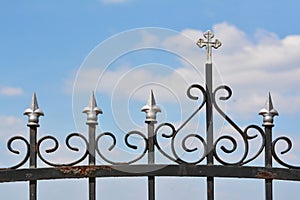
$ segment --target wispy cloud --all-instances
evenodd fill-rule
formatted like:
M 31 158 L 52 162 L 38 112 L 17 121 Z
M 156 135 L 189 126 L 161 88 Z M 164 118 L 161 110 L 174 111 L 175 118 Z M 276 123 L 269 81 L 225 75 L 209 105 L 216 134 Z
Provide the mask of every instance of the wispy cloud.
M 27 133 L 26 123 L 25 119 L 9 115 L 0 115 L 0 121 L 1 121 L 0 125 L 1 135 L 2 137 L 7 136 L 7 137 L 18 134 L 22 135 Z
M 22 88 L 18 87 L 4 86 L 0 86 L 0 95 L 7 96 L 18 96 L 23 94 L 24 92 Z

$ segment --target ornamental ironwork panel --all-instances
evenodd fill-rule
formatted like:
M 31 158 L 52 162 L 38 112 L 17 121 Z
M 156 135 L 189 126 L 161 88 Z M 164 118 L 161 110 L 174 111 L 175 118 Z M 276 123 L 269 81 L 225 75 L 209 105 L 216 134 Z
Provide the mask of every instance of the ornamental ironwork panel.
M 161 108 L 157 105 L 152 89 L 147 104 L 140 110 L 146 114 L 145 122 L 147 129 L 146 133 L 139 131 L 130 131 L 124 136 L 125 147 L 134 150 L 139 149 L 140 153 L 130 160 L 119 162 L 112 160 L 106 156 L 100 141 L 104 138 L 110 138 L 111 144 L 106 151 L 112 151 L 116 146 L 118 137 L 113 133 L 107 131 L 96 136 L 96 130 L 98 123 L 98 116 L 103 111 L 98 107 L 93 91 L 89 103 L 82 111 L 86 116 L 86 124 L 88 128 L 88 137 L 76 132 L 66 136 L 65 143 L 69 151 L 79 152 L 79 148 L 69 142 L 74 138 L 80 139 L 85 147 L 80 157 L 68 163 L 56 163 L 43 156 L 57 151 L 59 147 L 59 140 L 52 135 L 38 137 L 39 118 L 45 113 L 39 108 L 35 92 L 33 95 L 30 107 L 23 113 L 28 117 L 29 139 L 22 136 L 14 136 L 7 141 L 7 148 L 13 154 L 20 154 L 19 150 L 13 147 L 13 143 L 17 141 L 21 142 L 26 146 L 23 159 L 13 166 L 0 168 L 0 182 L 14 182 L 25 181 L 29 182 L 29 200 L 38 200 L 37 193 L 38 180 L 78 178 L 88 179 L 89 195 L 87 199 L 92 200 L 96 199 L 96 178 L 103 177 L 148 177 L 148 200 L 154 200 L 156 195 L 155 190 L 155 178 L 159 176 L 178 176 L 206 177 L 207 187 L 207 200 L 214 200 L 214 177 L 265 179 L 265 200 L 273 200 L 273 180 L 287 180 L 300 181 L 300 166 L 294 166 L 284 161 L 281 155 L 289 152 L 292 147 L 292 141 L 286 136 L 272 138 L 272 130 L 274 126 L 274 117 L 279 115 L 272 102 L 271 94 L 269 94 L 264 108 L 259 111 L 263 119 L 262 126 L 252 124 L 242 129 L 221 107 L 220 102 L 229 100 L 233 94 L 231 88 L 225 85 L 213 86 L 213 75 L 212 50 L 221 47 L 221 42 L 215 38 L 211 31 L 206 31 L 204 35 L 204 39 L 200 38 L 196 44 L 201 48 L 205 47 L 207 56 L 205 67 L 205 81 L 204 86 L 197 83 L 190 86 L 187 90 L 186 95 L 192 101 L 197 101 L 198 105 L 188 118 L 177 127 L 173 123 L 166 122 L 157 124 L 157 113 L 162 112 Z M 221 116 L 236 132 L 242 138 L 243 152 L 242 156 L 234 161 L 229 161 L 221 157 L 220 152 L 229 155 L 238 150 L 238 139 L 230 135 L 223 134 L 217 137 L 214 131 L 214 114 Z M 205 110 L 206 123 L 205 136 L 197 133 L 189 134 L 182 138 L 181 144 L 175 142 L 178 135 L 186 126 L 201 110 Z M 185 153 L 199 152 L 197 159 L 192 161 L 183 158 L 178 151 L 178 144 Z M 256 138 L 262 139 L 255 153 L 250 153 L 250 142 Z M 245 165 L 257 159 L 260 155 L 264 155 L 264 166 L 253 166 Z M 157 152 L 173 164 L 157 164 L 155 156 Z M 133 137 L 141 138 L 143 142 L 143 148 L 133 143 L 129 138 Z M 160 138 L 168 140 L 170 145 L 170 151 L 166 151 L 162 146 Z M 278 154 L 276 148 L 279 142 L 285 142 L 287 147 Z M 191 139 L 196 140 L 200 146 L 191 148 L 187 143 Z M 41 145 L 48 141 L 55 145 L 43 151 Z M 108 165 L 97 165 L 96 158 L 99 155 Z M 145 158 L 148 164 L 139 164 L 138 161 Z M 38 160 L 48 167 L 38 167 L 37 162 Z M 231 143 L 231 148 L 221 144 L 225 141 Z M 274 161 L 282 167 L 273 167 L 273 160 Z M 88 165 L 80 165 L 84 161 L 88 161 Z M 29 162 L 29 167 L 24 166 Z

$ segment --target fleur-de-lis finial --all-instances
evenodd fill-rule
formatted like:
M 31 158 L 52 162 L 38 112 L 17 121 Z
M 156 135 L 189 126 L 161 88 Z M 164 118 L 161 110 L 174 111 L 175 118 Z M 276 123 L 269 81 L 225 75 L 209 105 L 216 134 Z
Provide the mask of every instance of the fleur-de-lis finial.
M 97 125 L 98 123 L 98 116 L 96 115 L 101 114 L 103 114 L 102 110 L 98 107 L 97 106 L 96 100 L 95 99 L 94 92 L 92 92 L 89 103 L 89 105 L 83 109 L 83 113 L 86 113 L 87 115 L 87 119 L 86 124 L 93 124 Z
M 154 96 L 153 91 L 151 90 L 149 98 L 146 105 L 142 107 L 141 111 L 146 113 L 146 118 L 145 122 L 149 123 L 152 122 L 156 122 L 156 114 L 157 112 L 161 112 L 161 111 L 160 107 L 156 105 L 156 102 Z
M 274 120 L 274 116 L 278 116 L 279 114 L 278 112 L 273 106 L 271 95 L 270 92 L 268 98 L 266 101 L 265 106 L 264 108 L 260 110 L 259 115 L 262 115 L 263 117 L 263 126 L 274 126 L 273 122 Z
M 200 38 L 197 43 L 197 45 L 201 48 L 205 47 L 206 45 L 207 62 L 207 64 L 211 64 L 212 62 L 212 48 L 213 46 L 216 50 L 218 48 L 223 44 L 217 39 L 214 41 L 211 40 L 214 38 L 214 34 L 209 30 L 203 34 L 203 35 L 206 40 L 206 42 L 204 39 Z
M 39 125 L 39 117 L 44 115 L 43 111 L 40 109 L 39 108 L 36 96 L 36 93 L 34 92 L 31 103 L 30 107 L 28 108 L 24 111 L 24 115 L 27 115 L 28 117 L 28 121 L 27 126 L 34 126 L 38 127 Z

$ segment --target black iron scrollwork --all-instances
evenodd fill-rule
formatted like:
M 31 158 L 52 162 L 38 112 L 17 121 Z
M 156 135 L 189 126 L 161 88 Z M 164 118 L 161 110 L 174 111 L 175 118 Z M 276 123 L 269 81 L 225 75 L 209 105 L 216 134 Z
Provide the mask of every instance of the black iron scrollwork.
M 199 149 L 196 147 L 191 149 L 186 146 L 186 141 L 191 138 L 199 140 L 202 145 L 203 152 L 196 161 L 192 162 L 183 160 L 176 151 L 175 146 L 175 139 L 180 130 L 185 127 L 188 122 L 202 109 L 206 102 L 207 93 L 203 87 L 197 84 L 194 84 L 189 87 L 187 91 L 187 95 L 190 99 L 198 101 L 199 97 L 192 94 L 191 90 L 196 89 L 200 90 L 202 94 L 202 101 L 200 105 L 182 125 L 177 129 L 170 123 L 165 123 L 161 124 L 156 128 L 155 135 L 155 143 L 159 151 L 166 157 L 172 161 L 176 162 L 180 164 L 197 164 L 204 160 L 207 155 L 209 150 L 213 151 L 215 159 L 221 164 L 226 165 L 243 165 L 250 162 L 259 156 L 262 152 L 264 148 L 265 142 L 265 135 L 263 130 L 259 126 L 255 125 L 249 125 L 243 130 L 221 109 L 217 102 L 216 97 L 217 92 L 223 89 L 227 92 L 227 95 L 218 97 L 220 98 L 218 99 L 224 101 L 229 99 L 232 95 L 231 89 L 227 86 L 218 86 L 213 93 L 212 98 L 212 102 L 214 107 L 221 116 L 233 127 L 240 135 L 244 144 L 244 151 L 242 157 L 238 161 L 234 162 L 228 162 L 221 158 L 218 153 L 218 146 L 225 153 L 230 154 L 236 151 L 238 146 L 238 140 L 232 136 L 228 135 L 223 135 L 216 139 L 214 143 L 213 147 L 208 147 L 206 142 L 204 138 L 200 135 L 195 133 L 189 134 L 184 137 L 181 143 L 182 149 L 187 152 L 193 152 Z M 261 141 L 257 151 L 253 156 L 249 157 L 249 141 L 259 137 L 260 135 Z M 170 140 L 172 156 L 165 151 L 162 148 L 158 141 L 159 136 Z M 223 145 L 218 145 L 227 139 L 231 144 L 231 148 L 226 147 Z M 249 130 L 253 130 L 252 129 L 259 133 L 252 135 L 249 134 Z
M 10 138 L 7 143 L 7 147 L 9 150 L 11 152 L 15 154 L 20 154 L 20 151 L 17 150 L 12 147 L 12 143 L 18 140 L 23 141 L 26 147 L 26 152 L 24 157 L 23 160 L 22 160 L 17 164 L 8 168 L 12 169 L 16 169 L 22 166 L 28 161 L 30 154 L 30 145 L 29 143 L 24 137 L 20 136 L 16 136 L 11 138 Z
M 55 137 L 51 136 L 46 136 L 41 138 L 37 143 L 37 153 L 40 159 L 45 163 L 51 166 L 56 166 L 54 167 L 61 166 L 72 166 L 77 164 L 81 162 L 87 157 L 88 153 L 88 142 L 84 136 L 82 134 L 78 133 L 71 133 L 71 134 L 67 136 L 65 141 L 67 148 L 78 153 L 79 149 L 80 148 L 72 146 L 70 143 L 71 138 L 76 137 L 80 138 L 84 141 L 85 145 L 85 150 L 83 155 L 78 159 L 69 163 L 62 163 L 64 164 L 54 163 L 49 161 L 45 158 L 43 156 L 41 152 L 41 144 L 45 141 L 50 141 L 54 142 L 54 147 L 50 148 L 45 150 L 46 153 L 52 153 L 58 150 L 59 146 L 59 142 L 58 141 Z
M 280 154 L 283 154 L 281 155 L 288 153 L 292 148 L 292 142 L 288 137 L 283 136 L 276 138 L 272 143 L 272 155 L 277 162 L 283 166 L 290 168 L 296 169 L 300 169 L 300 166 L 297 166 L 288 164 L 281 159 L 275 150 L 276 149 L 276 145 L 279 141 L 283 141 L 286 142 L 287 146 L 286 149 L 281 151 Z
M 214 159 L 220 164 L 224 165 L 239 166 L 244 165 L 256 159 L 263 151 L 266 147 L 266 132 L 260 127 L 256 125 L 250 125 L 242 129 L 231 119 L 219 105 L 219 101 L 226 101 L 230 99 L 232 95 L 232 90 L 227 85 L 222 85 L 218 87 L 210 94 L 201 85 L 193 84 L 187 90 L 187 97 L 192 100 L 199 101 L 199 105 L 191 115 L 177 128 L 171 123 L 163 123 L 157 126 L 153 133 L 154 144 L 161 154 L 170 160 L 179 164 L 188 164 L 195 165 L 201 163 L 208 155 L 212 150 Z M 78 164 L 86 159 L 91 154 L 90 149 L 93 148 L 96 153 L 106 162 L 114 165 L 123 164 L 131 164 L 141 160 L 147 153 L 154 153 L 149 151 L 149 139 L 142 132 L 136 131 L 131 131 L 125 135 L 124 140 L 125 147 L 131 150 L 138 152 L 136 157 L 128 161 L 120 162 L 111 160 L 103 151 L 103 145 L 100 144 L 101 139 L 106 138 L 111 139 L 111 143 L 107 150 L 112 151 L 116 148 L 117 142 L 117 138 L 112 132 L 105 132 L 95 137 L 89 138 L 92 143 L 85 138 L 81 133 L 71 133 L 66 137 L 65 142 L 67 149 L 74 152 L 82 152 L 81 156 L 75 160 L 67 163 L 58 163 L 52 162 L 45 158 L 45 154 L 50 154 L 58 151 L 59 147 L 59 142 L 54 136 L 45 136 L 39 139 L 36 143 L 36 153 L 42 162 L 50 166 L 58 167 L 59 166 L 72 166 Z M 222 135 L 215 139 L 212 146 L 208 146 L 207 141 L 198 133 L 191 133 L 184 135 L 184 137 L 178 137 L 179 133 L 200 111 L 208 102 L 206 101 L 211 101 L 212 106 L 220 115 L 240 136 L 243 144 L 240 148 L 240 140 L 228 134 Z M 300 169 L 300 166 L 291 165 L 284 162 L 275 150 L 278 143 L 281 141 L 287 144 L 286 148 L 279 153 L 282 155 L 288 153 L 292 147 L 292 141 L 284 135 L 277 138 L 270 144 L 273 158 L 282 166 L 295 169 Z M 15 169 L 24 165 L 30 159 L 30 145 L 27 139 L 21 136 L 15 136 L 8 140 L 7 147 L 9 151 L 15 154 L 20 154 L 20 151 L 14 148 L 12 144 L 17 141 L 24 142 L 26 149 L 23 159 L 17 164 L 5 169 Z M 238 148 L 242 150 L 242 155 L 235 161 L 227 161 L 224 157 L 225 154 L 232 154 L 237 152 Z M 85 146 L 83 150 L 78 147 L 71 144 L 72 138 L 78 138 L 82 140 Z M 195 160 L 191 161 L 186 160 L 182 155 L 184 153 L 194 153 L 198 153 Z M 259 138 L 259 145 L 256 147 L 255 152 L 250 154 L 250 141 L 255 141 Z M 143 139 L 143 144 L 136 145 L 129 139 L 134 136 Z M 160 138 L 167 139 L 169 146 L 168 150 L 164 149 L 160 143 Z M 47 141 L 52 143 L 52 147 L 42 150 L 42 145 Z M 198 142 L 192 148 L 189 142 L 193 140 Z M 155 106 L 154 97 L 153 97 L 151 106 Z M 90 120 L 88 125 L 94 126 Z M 268 114 L 267 111 L 263 111 L 262 114 Z M 271 121 L 266 120 L 265 123 L 271 123 Z M 226 93 L 220 94 L 220 90 Z M 161 110 L 157 107 L 156 112 Z M 255 134 L 250 134 L 250 132 L 255 132 Z M 89 146 L 95 143 L 95 146 Z
M 181 143 L 181 146 L 184 151 L 189 153 L 192 152 L 199 150 L 197 147 L 193 148 L 192 149 L 188 148 L 186 144 L 188 139 L 193 138 L 199 140 L 204 150 L 197 160 L 192 162 L 190 161 L 186 161 L 181 158 L 176 151 L 175 146 L 175 141 L 176 137 L 180 131 L 184 128 L 195 115 L 202 109 L 206 102 L 206 92 L 204 88 L 200 85 L 196 84 L 194 84 L 189 87 L 187 91 L 187 95 L 190 99 L 194 100 L 198 100 L 200 96 L 195 96 L 197 95 L 192 94 L 192 90 L 196 89 L 200 91 L 202 95 L 202 100 L 200 104 L 197 108 L 179 128 L 177 129 L 170 123 L 165 123 L 161 124 L 156 128 L 155 133 L 155 144 L 160 152 L 166 157 L 172 161 L 173 161 L 180 164 L 197 164 L 201 162 L 206 157 L 207 153 L 207 145 L 203 137 L 198 134 L 194 133 L 189 134 L 184 137 Z M 159 143 L 158 137 L 161 135 L 162 138 L 171 139 L 171 151 L 173 155 L 169 155 L 166 151 L 165 152 Z M 166 131 L 163 132 L 161 131 L 164 127 L 170 129 L 170 134 L 166 133 Z
M 148 142 L 148 140 L 144 134 L 138 131 L 132 131 L 128 133 L 127 133 L 124 138 L 126 146 L 131 149 L 136 150 L 138 149 L 138 146 L 129 142 L 129 138 L 134 135 L 140 137 L 144 140 L 144 147 L 142 151 L 138 157 L 126 162 L 115 162 L 106 157 L 101 151 L 101 148 L 99 148 L 99 143 L 100 139 L 106 136 L 107 136 L 112 139 L 112 145 L 107 149 L 110 151 L 111 151 L 116 147 L 117 141 L 115 135 L 109 132 L 105 132 L 100 134 L 96 139 L 96 151 L 101 158 L 108 163 L 116 165 L 121 164 L 131 164 L 136 162 L 143 158 L 147 152 L 148 148 L 147 146 Z
M 227 92 L 227 96 L 220 96 L 219 99 L 220 100 L 224 101 L 230 99 L 232 95 L 232 91 L 228 86 L 224 85 L 217 87 L 213 93 L 213 104 L 218 113 L 240 134 L 243 140 L 244 146 L 244 152 L 242 156 L 239 161 L 233 162 L 227 162 L 220 158 L 220 157 L 217 152 L 217 147 L 220 142 L 224 140 L 231 142 L 233 148 L 229 149 L 222 145 L 220 149 L 224 152 L 228 154 L 233 153 L 237 148 L 238 142 L 237 144 L 237 139 L 233 137 L 228 135 L 224 135 L 220 137 L 215 141 L 214 148 L 214 155 L 217 161 L 224 165 L 243 165 L 250 162 L 251 161 L 258 157 L 262 152 L 264 148 L 265 144 L 265 135 L 263 130 L 258 126 L 254 125 L 250 125 L 248 126 L 243 130 L 220 108 L 217 102 L 216 97 L 217 92 L 223 89 Z M 258 135 L 249 135 L 248 132 L 251 129 L 255 129 L 260 135 L 262 139 L 262 141 L 259 148 L 255 155 L 250 158 L 246 159 L 248 157 L 249 153 L 249 141 L 258 137 Z

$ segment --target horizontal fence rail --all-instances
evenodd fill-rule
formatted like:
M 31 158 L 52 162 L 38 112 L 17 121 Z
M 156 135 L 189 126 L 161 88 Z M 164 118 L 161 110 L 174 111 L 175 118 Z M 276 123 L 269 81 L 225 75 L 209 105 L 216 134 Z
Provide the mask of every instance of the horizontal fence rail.
M 263 179 L 285 180 L 294 181 L 300 181 L 300 169 L 269 168 L 259 167 L 243 167 L 221 166 L 213 165 L 215 166 L 201 165 L 143 165 L 102 165 L 90 167 L 91 166 L 74 166 L 50 168 L 23 169 L 13 170 L 1 170 L 0 175 L 0 182 L 9 182 L 26 181 L 58 179 L 77 178 L 125 177 L 134 177 L 155 176 L 198 177 L 208 177 L 206 176 L 225 178 L 240 178 Z
M 273 180 L 281 180 L 300 181 L 300 166 L 291 165 L 282 159 L 282 155 L 288 153 L 292 147 L 292 142 L 286 135 L 273 139 L 272 130 L 274 126 L 274 117 L 280 115 L 273 105 L 271 94 L 269 94 L 264 108 L 259 113 L 263 118 L 262 127 L 252 124 L 242 128 L 229 117 L 219 104 L 230 99 L 233 91 L 226 85 L 220 85 L 214 89 L 213 84 L 212 48 L 216 49 L 221 46 L 220 40 L 213 40 L 214 36 L 209 30 L 203 34 L 205 39 L 201 39 L 196 43 L 200 47 L 206 47 L 207 59 L 205 66 L 205 88 L 199 84 L 192 84 L 187 90 L 187 97 L 193 101 L 197 101 L 198 105 L 188 118 L 177 127 L 171 123 L 167 122 L 158 124 L 156 116 L 162 110 L 156 103 L 153 91 L 151 91 L 147 104 L 140 110 L 146 114 L 145 123 L 147 127 L 146 133 L 139 131 L 133 131 L 126 133 L 124 139 L 125 147 L 138 153 L 130 160 L 120 162 L 112 160 L 104 153 L 116 148 L 118 137 L 110 132 L 104 132 L 97 135 L 96 130 L 98 123 L 98 115 L 104 113 L 97 105 L 94 93 L 91 94 L 89 105 L 82 110 L 87 117 L 86 123 L 88 130 L 88 134 L 72 133 L 66 136 L 65 143 L 68 151 L 81 153 L 80 157 L 67 163 L 56 163 L 46 158 L 44 154 L 50 154 L 56 152 L 60 145 L 58 140 L 52 135 L 38 137 L 39 118 L 45 113 L 39 108 L 35 92 L 33 95 L 30 107 L 23 113 L 28 117 L 29 139 L 22 136 L 14 136 L 8 140 L 7 147 L 10 152 L 16 155 L 22 153 L 12 145 L 17 141 L 24 144 L 26 152 L 22 152 L 23 157 L 16 165 L 0 168 L 0 182 L 10 182 L 29 181 L 29 188 L 30 200 L 37 200 L 37 186 L 39 180 L 79 178 L 88 178 L 89 200 L 96 200 L 96 178 L 107 177 L 148 177 L 148 200 L 155 200 L 155 177 L 162 176 L 191 177 L 206 177 L 207 193 L 207 200 L 214 200 L 214 177 L 265 179 L 265 200 L 273 200 Z M 178 145 L 178 135 L 192 119 L 204 109 L 206 119 L 205 135 L 194 133 L 186 135 Z M 214 131 L 214 114 L 219 115 L 230 125 L 240 138 L 238 139 L 230 135 L 223 134 L 217 137 Z M 228 161 L 221 154 L 230 155 L 237 151 L 239 144 L 243 147 L 242 156 L 234 161 Z M 185 154 L 198 152 L 197 158 L 193 161 L 185 159 L 178 150 L 179 147 Z M 248 166 L 252 162 L 262 155 L 264 156 L 264 166 Z M 250 142 L 256 139 L 261 139 L 255 152 L 250 153 Z M 79 139 L 85 145 L 83 150 L 70 143 L 73 138 Z M 156 161 L 157 153 L 173 164 L 161 164 Z M 102 138 L 109 138 L 110 143 L 104 150 L 101 144 Z M 169 151 L 165 150 L 160 142 L 162 138 L 169 142 Z M 286 144 L 286 148 L 280 152 L 276 151 L 278 144 L 283 142 Z M 138 138 L 143 142 L 140 146 L 135 144 L 129 139 L 133 137 Z M 197 141 L 197 147 L 192 147 L 187 144 L 190 139 Z M 100 157 L 106 164 L 97 166 L 96 157 Z M 53 146 L 46 149 L 40 148 L 46 142 L 50 142 Z M 138 164 L 142 159 L 147 160 L 147 164 Z M 38 160 L 46 166 L 38 167 Z M 230 147 L 224 145 L 223 141 L 229 143 Z M 86 161 L 88 165 L 81 165 Z M 275 160 L 277 168 L 273 165 Z M 24 166 L 29 162 L 29 167 Z

